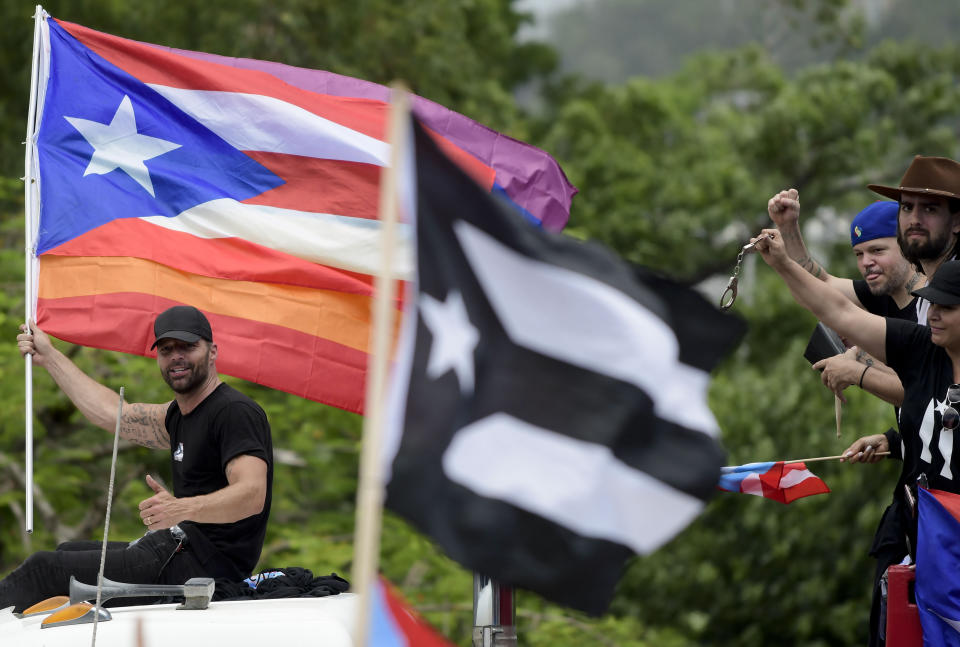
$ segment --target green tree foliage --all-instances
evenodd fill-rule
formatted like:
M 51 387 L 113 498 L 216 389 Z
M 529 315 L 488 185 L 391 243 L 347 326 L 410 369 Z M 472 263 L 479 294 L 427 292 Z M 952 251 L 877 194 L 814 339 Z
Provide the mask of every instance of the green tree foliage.
M 697 280 L 727 269 L 745 237 L 767 223 L 766 198 L 782 188 L 797 187 L 804 205 L 837 207 L 852 213 L 876 198 L 864 188 L 869 181 L 897 181 L 914 153 L 953 155 L 956 148 L 957 48 L 937 50 L 887 43 L 877 48 L 863 63 L 842 62 L 806 68 L 790 79 L 757 47 L 692 57 L 679 73 L 657 81 L 637 77 L 620 86 L 557 87 L 540 141 L 559 156 L 570 179 L 580 188 L 573 226 L 584 234 L 601 239 L 628 258 Z
M 698 55 L 661 79 L 634 78 L 609 86 L 547 77 L 556 59 L 552 50 L 540 44 L 518 44 L 513 36 L 522 20 L 508 0 L 363 0 L 353 3 L 235 0 L 134 3 L 80 0 L 46 7 L 57 17 L 135 39 L 221 54 L 270 59 L 384 82 L 403 76 L 419 93 L 553 152 L 581 192 L 575 200 L 570 232 L 607 243 L 627 258 L 692 281 L 729 274 L 740 245 L 767 222 L 767 197 L 790 185 L 800 189 L 805 224 L 833 211 L 845 219 L 875 197 L 865 189 L 866 182 L 896 182 L 914 153 L 957 155 L 959 50 L 885 42 L 859 57 L 787 71 L 765 44 Z M 522 644 L 656 646 L 793 644 L 830 645 L 864 642 L 873 563 L 866 555 L 872 533 L 895 482 L 899 466 L 891 461 L 867 467 L 820 462 L 812 466 L 834 492 L 784 506 L 754 497 L 720 493 L 688 530 L 655 554 L 629 562 L 611 612 L 598 620 L 548 604 L 530 593 L 517 596 Z M 100 537 L 112 437 L 86 423 L 41 368 L 35 374 L 36 533 L 23 534 L 23 362 L 11 341 L 24 311 L 21 159 L 30 45 L 29 7 L 0 2 L 4 32 L 0 55 L 9 73 L 0 79 L 0 242 L 0 327 L 9 343 L 0 343 L 0 572 L 7 572 L 33 550 L 52 548 L 60 539 Z M 751 324 L 747 339 L 717 372 L 709 397 L 732 463 L 838 454 L 858 435 L 880 432 L 893 423 L 892 408 L 851 388 L 840 441 L 834 432 L 832 397 L 800 355 L 815 321 L 793 304 L 786 290 L 762 263 L 749 262 L 741 300 L 733 308 Z M 272 421 L 277 458 L 273 513 L 261 566 L 302 565 L 321 573 L 350 574 L 360 417 L 250 384 L 237 385 L 262 403 Z M 401 520 L 387 513 L 383 531 L 382 570 L 429 620 L 460 645 L 471 642 L 472 577 Z M 62 344 L 79 366 L 133 401 L 161 402 L 170 398 L 152 360 Z M 164 454 L 125 445 L 120 454 L 111 538 L 132 538 L 142 532 L 135 506 L 149 494 L 143 474 L 168 475 Z M 839 24 L 841 0 L 782 0 L 782 13 L 826 10 L 823 24 Z M 547 81 L 542 111 L 528 115 L 510 94 L 526 81 Z M 856 270 L 844 235 L 822 257 L 836 274 L 852 276 Z

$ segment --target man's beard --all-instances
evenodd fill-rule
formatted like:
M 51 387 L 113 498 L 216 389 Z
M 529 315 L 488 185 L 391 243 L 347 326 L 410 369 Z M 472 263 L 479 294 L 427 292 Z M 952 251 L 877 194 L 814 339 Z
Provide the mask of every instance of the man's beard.
M 909 262 L 915 264 L 925 261 L 937 260 L 946 253 L 953 237 L 951 233 L 944 233 L 939 236 L 929 232 L 927 240 L 909 240 L 904 237 L 902 231 L 898 229 L 897 240 L 903 255 Z
M 882 276 L 886 279 L 881 284 L 875 285 L 867 282 L 867 286 L 870 292 L 875 296 L 879 296 L 890 295 L 905 284 L 914 270 L 912 266 L 905 264 L 889 272 L 885 271 Z
M 182 382 L 175 386 L 175 383 L 169 375 L 169 371 L 173 367 L 168 367 L 167 371 L 162 371 L 162 378 L 175 393 L 180 394 L 188 393 L 192 391 L 205 381 L 209 375 L 209 365 L 210 351 L 208 348 L 203 358 L 195 364 L 186 363 L 185 366 L 190 369 L 190 379 L 186 382 Z

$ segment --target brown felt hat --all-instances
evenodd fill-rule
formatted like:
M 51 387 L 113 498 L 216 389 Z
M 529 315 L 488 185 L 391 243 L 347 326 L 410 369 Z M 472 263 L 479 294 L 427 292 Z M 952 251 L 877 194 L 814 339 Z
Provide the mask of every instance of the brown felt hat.
M 893 187 L 874 184 L 867 184 L 869 189 L 881 195 L 899 201 L 902 192 L 934 195 L 952 198 L 960 198 L 960 163 L 951 159 L 942 157 L 925 157 L 917 154 L 903 176 L 898 187 Z

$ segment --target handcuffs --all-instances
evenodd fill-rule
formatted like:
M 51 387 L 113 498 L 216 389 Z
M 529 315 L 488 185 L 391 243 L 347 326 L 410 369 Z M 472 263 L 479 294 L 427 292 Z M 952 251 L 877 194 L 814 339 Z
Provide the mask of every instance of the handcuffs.
M 738 255 L 733 273 L 729 280 L 725 290 L 722 294 L 720 300 L 720 309 L 724 311 L 728 310 L 733 304 L 737 298 L 739 274 L 744 257 L 747 252 L 755 251 L 756 243 L 763 239 L 772 238 L 771 234 L 763 234 L 755 241 L 744 245 Z

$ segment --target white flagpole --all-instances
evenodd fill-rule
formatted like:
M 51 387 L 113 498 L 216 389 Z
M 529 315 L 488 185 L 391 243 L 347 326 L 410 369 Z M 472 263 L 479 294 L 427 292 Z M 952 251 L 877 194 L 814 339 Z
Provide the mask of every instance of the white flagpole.
M 35 25 L 32 58 L 31 81 L 25 145 L 25 173 L 24 178 L 25 196 L 25 323 L 29 326 L 30 320 L 34 318 L 34 252 L 35 242 L 33 238 L 37 212 L 37 195 L 38 191 L 33 171 L 34 160 L 38 83 L 40 72 L 39 56 L 40 52 L 41 32 L 44 12 L 41 5 L 36 5 L 34 17 Z M 33 533 L 33 404 L 32 381 L 32 356 L 28 354 L 25 358 L 25 488 L 26 492 L 25 513 L 25 529 L 27 533 Z
M 369 620 L 378 569 L 384 491 L 381 450 L 384 420 L 385 390 L 395 310 L 395 296 L 396 280 L 393 276 L 398 204 L 398 164 L 405 157 L 410 127 L 408 90 L 395 82 L 391 87 L 391 101 L 387 135 L 391 146 L 389 166 L 384 169 L 381 179 L 379 214 L 382 233 L 380 267 L 375 279 L 372 323 L 370 340 L 360 466 L 358 481 L 355 540 L 354 546 L 353 587 L 360 595 L 354 630 L 354 645 L 367 645 Z

